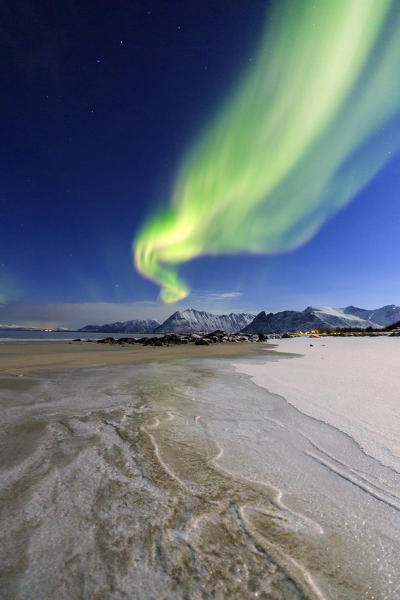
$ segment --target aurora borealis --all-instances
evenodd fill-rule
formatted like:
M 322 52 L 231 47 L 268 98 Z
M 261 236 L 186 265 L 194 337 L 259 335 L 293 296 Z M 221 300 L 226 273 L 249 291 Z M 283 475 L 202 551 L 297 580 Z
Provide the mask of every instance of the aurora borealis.
M 309 0 L 190 0 L 145 0 L 138 2 L 99 4 L 91 0 L 56 8 L 49 0 L 27 0 L 20 4 L 7 0 L 1 10 L 3 59 L 0 66 L 4 82 L 0 111 L 3 164 L 0 195 L 0 324 L 52 327 L 143 318 L 165 318 L 174 310 L 193 308 L 216 313 L 300 310 L 309 305 L 373 307 L 399 303 L 400 283 L 398 272 L 400 205 L 399 151 L 400 123 L 400 2 L 396 0 L 316 0 L 315 7 Z
M 183 158 L 175 182 L 170 202 L 164 201 L 165 209 L 152 216 L 134 240 L 135 266 L 141 274 L 161 285 L 161 297 L 166 302 L 175 302 L 187 296 L 190 290 L 178 273 L 178 265 L 199 256 L 246 253 L 267 254 L 291 250 L 309 240 L 327 218 L 346 205 L 391 157 L 399 146 L 399 135 L 389 126 L 400 105 L 400 82 L 398 76 L 400 57 L 400 16 L 396 2 L 389 0 L 329 0 L 292 2 L 288 0 L 277 4 L 269 16 L 256 58 L 239 78 L 237 85 Z

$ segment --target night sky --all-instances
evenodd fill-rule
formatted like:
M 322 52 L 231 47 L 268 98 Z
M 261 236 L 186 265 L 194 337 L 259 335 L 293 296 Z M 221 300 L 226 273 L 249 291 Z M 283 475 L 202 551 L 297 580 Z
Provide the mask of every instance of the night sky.
M 2 171 L 0 237 L 0 323 L 76 325 L 139 317 L 165 317 L 177 308 L 191 307 L 213 311 L 302 309 L 311 304 L 341 306 L 353 304 L 369 308 L 400 302 L 400 283 L 398 272 L 400 209 L 400 158 L 396 154 L 348 206 L 330 219 L 310 242 L 293 251 L 274 255 L 207 256 L 187 262 L 180 268 L 193 293 L 178 304 L 164 306 L 159 299 L 159 287 L 134 271 L 131 242 L 155 207 L 169 201 L 174 178 L 185 151 L 232 88 L 238 76 L 253 59 L 269 8 L 265 0 L 229 0 L 77 2 L 2 2 L 0 27 L 2 88 L 1 101 Z

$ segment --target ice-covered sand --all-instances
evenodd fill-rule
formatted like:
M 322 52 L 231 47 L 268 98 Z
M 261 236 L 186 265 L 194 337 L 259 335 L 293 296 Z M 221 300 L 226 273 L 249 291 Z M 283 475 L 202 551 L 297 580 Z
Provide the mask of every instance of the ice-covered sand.
M 395 394 L 385 394 L 386 379 L 393 383 L 396 373 L 372 375 L 374 356 L 387 366 L 399 340 L 299 340 L 282 341 L 278 350 L 303 352 L 303 357 L 264 351 L 272 344 L 247 345 L 251 353 L 221 357 L 192 352 L 184 358 L 178 353 L 147 353 L 147 362 L 140 353 L 88 351 L 60 349 L 53 364 L 47 349 L 35 358 L 27 350 L 19 364 L 10 348 L 6 373 L 25 371 L 25 377 L 0 376 L 0 514 L 0 597 L 22 600 L 88 598 L 155 600 L 243 600 L 398 600 L 400 596 L 400 476 L 396 465 Z M 132 365 L 85 368 L 29 375 L 31 369 L 85 358 L 90 364 L 119 356 Z M 351 368 L 380 383 L 381 411 L 387 416 L 373 420 L 372 384 L 366 387 L 364 395 L 370 394 L 363 407 L 358 378 L 352 379 Z M 298 379 L 305 380 L 296 400 L 292 392 Z M 359 409 L 350 406 L 354 395 Z
M 237 369 L 251 376 L 256 384 L 282 396 L 291 404 L 303 413 L 326 423 L 351 436 L 365 452 L 400 473 L 400 339 L 395 337 L 380 337 L 318 338 L 298 337 L 300 338 L 276 340 L 278 352 L 298 354 L 289 363 L 285 360 L 267 360 L 263 365 L 241 364 Z

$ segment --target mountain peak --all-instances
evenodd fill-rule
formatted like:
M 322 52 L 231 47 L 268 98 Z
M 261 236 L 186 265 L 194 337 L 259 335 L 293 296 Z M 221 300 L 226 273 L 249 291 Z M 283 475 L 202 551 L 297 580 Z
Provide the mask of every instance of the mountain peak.
M 313 329 L 327 329 L 353 327 L 362 329 L 367 327 L 380 328 L 392 324 L 400 319 L 400 306 L 389 305 L 375 310 L 369 310 L 351 306 L 343 308 L 338 308 L 327 306 L 309 306 L 303 311 L 283 311 L 273 314 L 266 315 L 264 311 L 260 312 L 252 322 L 243 329 L 243 333 L 283 333 L 293 331 L 309 331 Z
M 400 307 L 393 304 L 372 310 L 360 308 L 350 305 L 344 308 L 338 308 L 327 306 L 309 306 L 302 311 L 293 311 L 287 310 L 276 313 L 261 311 L 256 315 L 248 313 L 232 313 L 219 315 L 191 308 L 176 311 L 161 324 L 155 320 L 134 320 L 101 325 L 88 325 L 78 331 L 93 331 L 123 333 L 149 333 L 153 332 L 166 333 L 177 333 L 210 332 L 218 329 L 230 332 L 242 331 L 246 333 L 282 333 L 290 331 L 308 331 L 314 329 L 326 329 L 351 327 L 364 328 L 370 327 L 381 328 L 400 321 Z
M 132 320 L 101 325 L 88 325 L 78 330 L 82 332 L 97 332 L 120 333 L 150 333 L 161 324 L 159 321 L 152 319 L 135 319 Z
M 177 311 L 162 323 L 156 330 L 156 332 L 165 332 L 186 333 L 204 331 L 213 331 L 218 329 L 230 332 L 239 331 L 254 319 L 254 315 L 249 313 L 233 313 L 221 315 L 217 315 L 204 311 L 199 311 L 193 308 L 189 308 L 182 311 Z

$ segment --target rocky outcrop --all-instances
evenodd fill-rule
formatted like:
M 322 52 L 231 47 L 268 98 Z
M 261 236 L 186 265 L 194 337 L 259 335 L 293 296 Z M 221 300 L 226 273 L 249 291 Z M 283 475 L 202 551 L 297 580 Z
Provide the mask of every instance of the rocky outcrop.
M 190 344 L 195 345 L 208 345 L 218 343 L 259 342 L 258 336 L 252 336 L 240 334 L 230 334 L 224 331 L 219 330 L 211 333 L 202 335 L 196 334 L 192 334 L 185 336 L 178 334 L 172 333 L 157 337 L 127 338 L 125 337 L 116 339 L 110 336 L 99 340 L 97 343 L 113 345 L 118 344 L 123 345 L 139 343 L 145 346 L 169 346 Z

